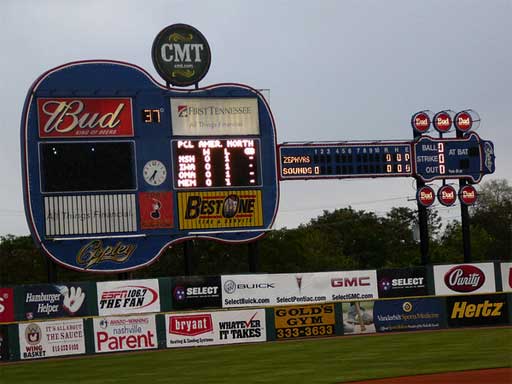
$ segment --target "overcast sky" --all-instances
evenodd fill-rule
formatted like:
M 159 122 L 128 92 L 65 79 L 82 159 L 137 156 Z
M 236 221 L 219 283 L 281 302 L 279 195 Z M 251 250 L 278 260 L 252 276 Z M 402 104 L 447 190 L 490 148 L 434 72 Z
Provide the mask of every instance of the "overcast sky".
M 412 134 L 409 121 L 413 113 L 426 108 L 436 112 L 443 109 L 461 110 L 471 108 L 477 111 L 483 120 L 477 134 L 495 143 L 496 173 L 485 177 L 484 181 L 496 178 L 512 180 L 512 0 L 451 1 L 401 0 L 350 1 L 260 0 L 255 1 L 93 0 L 2 0 L 0 4 L 0 109 L 2 137 L 0 146 L 2 185 L 0 189 L 0 235 L 29 233 L 24 214 L 20 158 L 20 119 L 26 93 L 33 81 L 46 70 L 75 60 L 106 59 L 125 61 L 142 67 L 163 84 L 151 62 L 151 45 L 158 32 L 166 26 L 177 23 L 188 23 L 200 30 L 209 42 L 212 52 L 212 65 L 200 85 L 228 82 L 244 83 L 255 88 L 265 89 L 276 121 L 278 143 L 289 141 L 356 140 L 411 140 Z M 350 180 L 282 181 L 279 210 L 274 228 L 295 227 L 328 210 L 350 206 L 384 215 L 393 206 L 415 207 L 415 181 L 411 178 Z M 460 211 L 458 205 L 452 208 L 440 208 L 446 219 L 459 219 Z

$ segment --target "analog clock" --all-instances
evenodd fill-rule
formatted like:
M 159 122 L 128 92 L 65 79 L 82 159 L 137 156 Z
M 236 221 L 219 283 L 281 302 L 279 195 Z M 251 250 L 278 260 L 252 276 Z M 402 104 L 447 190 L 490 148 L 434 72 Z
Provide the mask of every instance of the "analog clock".
M 149 185 L 156 186 L 161 185 L 165 181 L 167 176 L 167 172 L 166 168 L 164 164 L 158 160 L 149 160 L 145 165 L 143 169 L 143 173 L 144 179 Z

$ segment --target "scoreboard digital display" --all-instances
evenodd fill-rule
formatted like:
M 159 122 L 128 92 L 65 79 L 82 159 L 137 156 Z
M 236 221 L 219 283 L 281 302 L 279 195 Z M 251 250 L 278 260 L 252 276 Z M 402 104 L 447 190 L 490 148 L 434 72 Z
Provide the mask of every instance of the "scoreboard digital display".
M 174 189 L 217 188 L 248 187 L 261 186 L 260 169 L 260 143 L 258 139 L 250 139 L 246 137 L 232 138 L 226 139 L 207 139 L 173 140 L 172 147 L 174 174 Z
M 401 176 L 412 176 L 412 162 L 411 145 L 407 143 L 348 143 L 324 144 L 317 143 L 299 145 L 289 144 L 284 144 L 279 147 L 280 161 L 280 179 L 343 178 L 370 177 Z

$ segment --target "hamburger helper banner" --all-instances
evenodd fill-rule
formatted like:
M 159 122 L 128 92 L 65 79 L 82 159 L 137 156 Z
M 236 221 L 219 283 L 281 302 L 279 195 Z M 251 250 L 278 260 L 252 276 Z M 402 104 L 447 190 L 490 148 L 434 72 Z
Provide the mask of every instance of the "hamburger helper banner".
M 363 270 L 361 271 L 325 272 L 313 273 L 279 274 L 244 275 L 225 275 L 221 276 L 223 307 L 262 306 L 280 305 L 309 304 L 332 301 L 374 299 L 378 298 L 376 270 Z
M 107 282 L 97 282 L 97 297 L 98 313 L 100 316 L 109 315 L 115 315 L 137 313 L 148 313 L 160 311 L 160 306 L 159 283 L 157 279 L 147 279 L 143 280 L 134 280 Z
M 475 294 L 480 293 L 492 293 L 496 292 L 496 286 L 494 270 L 494 263 L 475 263 L 471 264 L 439 265 L 433 266 L 435 289 L 435 295 L 442 295 Z
M 69 284 L 57 284 L 29 285 L 21 287 L 22 295 L 23 311 L 20 317 L 27 320 L 46 318 L 69 317 L 85 316 L 90 314 L 89 306 L 91 289 L 91 283 L 71 283 Z

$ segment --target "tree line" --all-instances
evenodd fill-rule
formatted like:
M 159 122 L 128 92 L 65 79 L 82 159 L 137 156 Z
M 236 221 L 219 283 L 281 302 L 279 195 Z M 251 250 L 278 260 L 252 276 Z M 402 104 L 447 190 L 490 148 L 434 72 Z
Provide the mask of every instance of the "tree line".
M 334 270 L 397 268 L 421 265 L 420 247 L 414 232 L 417 225 L 417 211 L 406 207 L 394 207 L 384 216 L 378 216 L 374 213 L 349 207 L 327 212 L 296 228 L 273 230 L 257 243 L 258 253 L 258 271 L 270 273 L 314 272 Z M 506 179 L 487 181 L 480 186 L 478 200 L 470 209 L 472 262 L 512 260 L 512 187 Z M 0 236 L 0 286 L 22 284 L 43 283 L 47 281 L 47 264 L 50 260 L 34 245 L 31 236 Z M 195 240 L 187 246 L 193 245 L 193 275 L 208 275 L 249 273 L 248 244 L 232 245 L 203 240 Z M 84 281 L 114 280 L 118 278 L 143 278 L 185 275 L 184 244 L 178 244 L 167 249 L 158 260 L 148 267 L 124 275 L 108 274 L 89 274 L 58 268 L 57 281 Z M 439 212 L 434 208 L 430 208 L 429 215 L 430 251 L 429 258 L 431 264 L 460 263 L 464 260 L 462 244 L 461 223 L 455 219 L 443 226 Z

